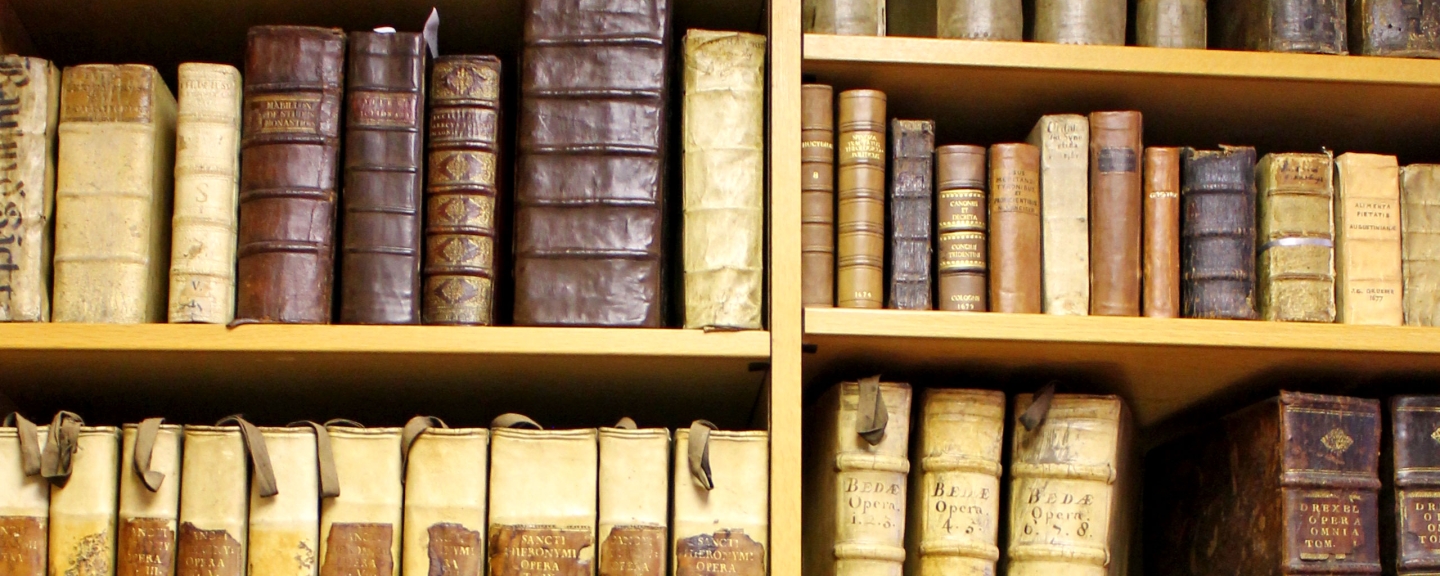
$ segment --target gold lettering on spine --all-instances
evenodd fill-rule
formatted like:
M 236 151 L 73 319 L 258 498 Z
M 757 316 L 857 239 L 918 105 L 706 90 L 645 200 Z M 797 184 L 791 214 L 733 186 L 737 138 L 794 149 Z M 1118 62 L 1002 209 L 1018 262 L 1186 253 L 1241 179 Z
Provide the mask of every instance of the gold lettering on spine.
M 288 93 L 286 94 L 266 94 L 250 96 L 245 103 L 245 130 L 248 135 L 277 134 L 292 134 L 319 135 L 321 128 L 320 122 L 322 97 L 321 93 Z
M 385 92 L 365 91 L 352 93 L 349 103 L 349 122 L 351 126 L 363 128 L 415 128 L 417 123 L 418 105 L 418 95 L 410 92 Z
M 149 123 L 151 119 L 154 81 L 154 70 L 147 66 L 129 65 L 116 67 L 105 65 L 85 65 L 67 68 L 62 75 L 61 122 L 108 122 Z

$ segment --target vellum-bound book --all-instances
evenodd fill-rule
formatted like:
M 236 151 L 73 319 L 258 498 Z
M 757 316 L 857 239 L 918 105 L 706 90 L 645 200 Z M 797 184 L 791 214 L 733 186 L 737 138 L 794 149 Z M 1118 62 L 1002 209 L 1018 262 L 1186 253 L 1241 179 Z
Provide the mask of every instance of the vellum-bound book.
M 318 567 L 316 559 L 318 549 L 320 494 L 316 436 L 311 428 L 266 427 L 260 429 L 267 449 L 278 493 L 266 497 L 257 482 L 251 486 L 248 543 L 248 572 L 257 576 L 316 576 Z
M 672 525 L 674 544 L 672 555 L 673 576 L 765 576 L 768 570 L 769 464 L 769 437 L 766 431 L 714 431 L 702 421 L 690 428 L 675 430 L 673 518 Z
M 52 247 L 51 232 L 54 206 L 56 142 L 60 73 L 52 63 L 43 59 L 6 55 L 0 61 L 0 113 L 8 121 L 0 126 L 0 148 L 8 158 L 0 167 L 0 206 L 5 207 L 5 217 L 0 222 L 0 287 L 0 321 L 44 322 L 50 320 L 50 290 Z
M 665 576 L 668 562 L 667 523 L 669 484 L 669 430 L 662 428 L 635 429 L 632 422 L 626 420 L 616 427 L 599 429 L 599 524 L 598 575 L 603 576 Z
M 4 543 L 3 553 L 0 553 L 0 573 L 9 576 L 42 576 L 46 573 L 47 543 L 50 485 L 40 474 L 39 452 L 42 448 L 48 428 L 42 427 L 31 429 L 28 423 L 15 426 L 0 426 L 0 537 Z
M 906 572 L 912 576 L 993 575 L 999 555 L 997 541 L 1000 512 L 1000 482 L 1006 395 L 997 391 L 957 389 L 929 389 L 924 392 L 912 461 L 916 468 L 910 476 L 910 494 L 914 495 L 914 505 L 910 506 L 906 537 Z
M 400 539 L 403 504 L 401 461 L 401 428 L 366 428 L 331 425 L 327 427 L 340 494 L 322 499 L 320 518 L 320 576 L 395 576 L 399 574 Z
M 554 574 L 565 576 L 594 576 L 597 505 L 597 431 L 593 429 L 563 430 L 536 430 L 512 428 L 494 428 L 492 433 L 490 485 L 489 572 L 492 576 L 536 576 Z
M 79 427 L 74 436 L 74 451 L 69 460 L 68 477 L 52 478 L 57 474 L 63 474 L 64 459 L 51 447 L 62 444 L 54 438 L 71 427 L 52 424 L 45 457 L 42 461 L 43 473 L 51 477 L 49 532 L 49 573 L 53 576 L 115 576 L 115 557 L 119 455 L 119 430 L 114 427 Z
M 247 479 L 246 449 L 239 428 L 232 426 L 185 426 L 181 476 L 185 480 L 180 486 L 180 510 L 177 546 L 176 573 L 180 576 L 245 576 L 245 568 L 249 498 Z
M 182 431 L 180 426 L 159 424 L 158 419 L 124 426 L 120 472 L 119 525 L 116 559 L 116 576 L 173 576 L 175 572 L 176 536 L 182 479 L 181 466 Z
M 484 572 L 486 545 L 489 430 L 484 428 L 429 428 L 417 437 L 408 449 L 404 503 L 403 576 L 479 576 Z

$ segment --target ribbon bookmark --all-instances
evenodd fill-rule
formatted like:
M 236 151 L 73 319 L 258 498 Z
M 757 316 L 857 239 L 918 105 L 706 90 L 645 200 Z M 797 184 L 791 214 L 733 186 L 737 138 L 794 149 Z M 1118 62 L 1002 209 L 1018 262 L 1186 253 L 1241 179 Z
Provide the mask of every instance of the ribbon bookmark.
M 888 423 L 888 412 L 883 400 L 880 388 L 880 377 L 877 375 L 862 379 L 858 382 L 859 388 L 859 397 L 856 421 L 856 432 L 872 446 L 880 443 L 885 438 L 885 430 Z
M 38 476 L 41 471 L 41 457 L 38 436 L 38 427 L 18 412 L 12 412 L 6 416 L 3 422 L 3 427 L 16 427 L 19 438 L 22 469 L 25 476 Z
M 145 487 L 151 492 L 157 492 L 165 480 L 165 474 L 151 468 L 153 453 L 163 418 L 146 418 L 137 427 L 133 458 L 133 470 L 141 479 Z
M 717 426 L 707 420 L 695 420 L 691 425 L 689 430 L 688 453 L 688 463 L 692 478 L 708 492 L 714 488 L 713 476 L 709 459 L 709 437 L 711 431 L 718 430 Z
M 222 426 L 232 423 L 238 426 L 252 464 L 253 471 L 253 479 L 259 493 L 262 497 L 272 497 L 279 493 L 278 486 L 263 434 L 257 427 L 239 415 L 235 415 L 221 419 L 215 426 Z

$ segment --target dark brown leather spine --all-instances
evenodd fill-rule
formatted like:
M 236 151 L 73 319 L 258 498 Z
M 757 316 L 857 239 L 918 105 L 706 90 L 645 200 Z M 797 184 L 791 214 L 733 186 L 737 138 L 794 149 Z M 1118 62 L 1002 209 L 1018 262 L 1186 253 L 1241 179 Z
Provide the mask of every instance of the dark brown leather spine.
M 1440 427 L 1440 396 L 1396 396 L 1390 400 L 1393 462 L 1382 462 L 1382 466 L 1391 464 L 1393 485 L 1385 487 L 1384 499 L 1390 505 L 1381 508 L 1382 522 L 1390 526 L 1391 532 L 1382 535 L 1381 562 L 1387 566 L 1387 573 L 1397 573 L 1403 576 L 1433 573 L 1440 569 L 1440 450 L 1436 449 Z
M 885 229 L 886 95 L 876 90 L 851 90 L 840 93 L 839 102 L 839 129 L 837 195 L 837 305 L 842 308 L 882 308 L 884 276 L 883 272 Z
M 1193 318 L 1255 319 L 1258 315 L 1255 307 L 1256 189 L 1254 179 L 1256 157 L 1254 147 L 1226 147 L 1217 151 L 1203 151 L 1187 148 L 1182 151 L 1182 229 L 1181 256 L 1183 316 Z
M 433 67 L 430 90 L 431 107 L 428 144 L 422 310 L 423 324 L 489 325 L 494 322 L 498 150 L 497 141 L 502 63 L 494 56 L 459 55 L 438 57 Z
M 420 33 L 351 32 L 349 39 L 345 149 L 345 180 L 343 192 L 340 322 L 350 324 L 416 324 L 420 323 L 421 203 L 421 161 L 423 142 L 425 47 Z
M 816 307 L 833 307 L 835 302 L 835 165 L 833 88 L 827 85 L 807 84 L 802 86 L 802 131 L 801 140 L 802 182 L 802 305 Z
M 519 130 L 519 158 L 516 177 L 516 261 L 515 324 L 524 325 L 660 326 L 663 321 L 663 231 L 668 69 L 671 24 L 668 0 L 614 0 L 607 2 L 569 2 L 529 0 L 526 11 Z
M 1095 112 L 1090 115 L 1090 242 L 1091 282 L 1090 315 L 1135 316 L 1140 315 L 1143 200 L 1141 176 L 1142 134 L 1142 113 L 1134 111 Z
M 1172 147 L 1147 147 L 1144 156 L 1144 209 L 1143 224 L 1144 250 L 1142 307 L 1144 317 L 1176 318 L 1180 313 L 1180 170 L 1179 149 Z
M 1347 54 L 1347 23 L 1346 0 L 1218 0 L 1207 11 L 1214 16 L 1211 47 L 1223 49 L 1310 53 Z
M 948 145 L 936 148 L 937 226 L 939 235 L 938 248 L 938 309 L 950 311 L 988 311 L 987 251 L 986 151 L 984 147 L 968 145 Z
M 931 120 L 895 120 L 891 124 L 891 158 L 889 204 L 891 225 L 890 284 L 887 307 L 896 309 L 931 310 L 933 286 L 931 270 L 932 250 L 934 124 Z
M 989 250 L 989 301 L 992 311 L 1014 313 L 1042 313 L 1041 263 L 1041 228 L 1039 194 L 1039 150 L 1035 146 L 1022 143 L 992 145 L 990 149 Z
M 344 71 L 345 35 L 338 29 L 290 26 L 259 26 L 249 29 L 246 54 L 239 213 L 236 322 L 329 323 L 331 315 L 340 110 Z
M 1440 0 L 1349 0 L 1349 39 L 1351 53 L 1373 56 L 1440 58 Z

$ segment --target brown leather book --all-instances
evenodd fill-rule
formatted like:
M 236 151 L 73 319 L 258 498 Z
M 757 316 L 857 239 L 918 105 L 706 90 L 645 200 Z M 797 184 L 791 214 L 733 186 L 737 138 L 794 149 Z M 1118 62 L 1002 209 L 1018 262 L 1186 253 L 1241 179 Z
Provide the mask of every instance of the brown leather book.
M 421 206 L 421 160 L 423 145 L 425 47 L 420 33 L 351 32 L 349 39 L 345 149 L 345 178 L 342 201 L 344 211 L 340 291 L 340 322 L 350 324 L 418 324 L 420 320 Z
M 1145 317 L 1176 318 L 1180 313 L 1180 171 L 1179 149 L 1172 147 L 1149 147 L 1145 149 L 1144 164 L 1143 248 L 1144 252 L 1142 309 Z
M 827 85 L 807 84 L 802 86 L 802 119 L 801 150 L 802 172 L 801 196 L 802 202 L 802 305 L 812 307 L 833 307 L 835 303 L 835 190 L 834 110 L 833 88 Z
M 1440 396 L 1429 395 L 1394 396 L 1390 400 L 1389 446 L 1382 444 L 1381 466 L 1383 479 L 1388 483 L 1382 490 L 1379 511 L 1382 526 L 1380 536 L 1380 559 L 1385 573 L 1403 576 L 1419 576 L 1440 571 L 1440 529 L 1437 525 L 1440 495 L 1440 451 L 1434 450 L 1436 430 L 1440 430 Z
M 1135 111 L 1095 112 L 1090 115 L 1090 249 L 1091 273 L 1090 314 L 1095 315 L 1120 316 L 1139 316 L 1140 306 L 1143 200 L 1141 176 L 1142 130 L 1142 113 Z
M 240 322 L 328 323 L 331 315 L 339 129 L 345 38 L 339 29 L 290 26 L 256 26 L 249 30 L 245 66 L 239 221 L 236 319 Z
M 969 145 L 948 145 L 936 148 L 936 163 L 938 250 L 938 309 L 952 311 L 988 311 L 987 249 L 986 151 L 984 147 Z
M 1147 573 L 1185 576 L 1251 574 L 1379 574 L 1377 493 L 1381 485 L 1377 472 L 1382 418 L 1377 400 L 1287 392 L 1232 414 L 1148 452 L 1145 483 L 1144 560 Z
M 927 310 L 932 309 L 932 225 L 934 206 L 933 180 L 934 122 L 930 120 L 895 120 L 891 122 L 890 211 L 890 284 L 888 294 L 888 307 L 898 309 Z
M 1191 318 L 1256 319 L 1257 315 L 1255 303 L 1256 195 L 1255 182 L 1255 149 L 1248 147 L 1225 147 L 1221 150 L 1203 151 L 1187 148 L 1182 151 L 1182 228 L 1181 251 L 1182 288 L 1182 315 Z
M 535 2 L 526 12 L 522 66 L 515 224 L 515 324 L 523 325 L 661 326 L 664 317 L 663 266 L 667 87 L 671 21 L 668 0 L 628 0 L 624 2 Z
M 1039 185 L 1040 158 L 1038 149 L 1029 143 L 994 144 L 990 149 L 989 243 L 989 303 L 992 311 L 1014 313 L 1042 313 L 1041 267 L 1041 231 Z
M 837 276 L 837 305 L 843 308 L 881 308 L 883 300 L 883 268 L 885 233 L 885 174 L 886 152 L 885 137 L 886 95 L 876 90 L 849 90 L 841 93 L 839 100 L 839 133 Z
M 496 261 L 497 167 L 501 62 L 494 56 L 456 55 L 437 58 L 431 76 L 427 167 L 422 312 L 423 324 L 488 325 L 493 324 Z
M 1349 0 L 1349 47 L 1352 54 L 1377 56 L 1440 58 L 1440 6 L 1432 0 Z
M 1209 6 L 1209 12 L 1220 17 L 1215 19 L 1218 29 L 1212 32 L 1212 47 L 1221 49 L 1334 54 L 1347 54 L 1346 30 L 1347 26 L 1346 0 L 1218 0 Z

